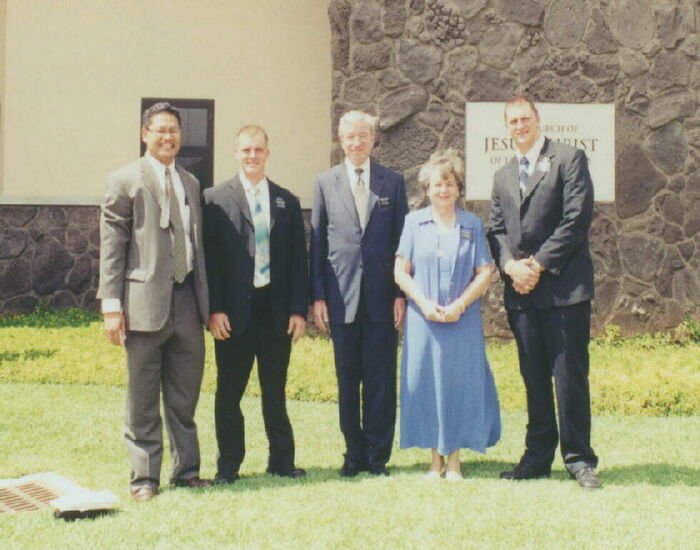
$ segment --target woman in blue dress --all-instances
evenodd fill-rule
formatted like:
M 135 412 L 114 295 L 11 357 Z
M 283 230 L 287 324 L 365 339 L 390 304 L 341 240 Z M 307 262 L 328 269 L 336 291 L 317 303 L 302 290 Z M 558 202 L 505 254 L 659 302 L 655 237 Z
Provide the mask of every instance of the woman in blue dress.
M 486 358 L 479 299 L 490 283 L 493 263 L 487 246 L 483 224 L 477 216 L 458 207 L 457 202 L 464 191 L 462 162 L 455 150 L 434 153 L 420 171 L 418 178 L 431 203 L 427 207 L 410 213 L 406 218 L 395 262 L 395 280 L 408 298 L 401 367 L 401 402 L 400 414 L 401 448 L 432 448 L 432 462 L 426 478 L 462 480 L 459 449 L 466 448 L 483 453 L 499 440 L 501 431 L 499 405 L 493 377 Z

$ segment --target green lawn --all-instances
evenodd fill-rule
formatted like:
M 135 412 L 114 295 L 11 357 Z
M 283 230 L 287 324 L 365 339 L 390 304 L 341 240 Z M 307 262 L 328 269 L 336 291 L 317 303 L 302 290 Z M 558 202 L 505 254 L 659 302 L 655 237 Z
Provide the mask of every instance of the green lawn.
M 52 470 L 92 489 L 110 489 L 122 498 L 119 512 L 109 517 L 67 523 L 54 519 L 50 511 L 0 514 L 0 545 L 3 549 L 272 548 L 634 548 L 698 548 L 700 426 L 699 417 L 595 417 L 593 436 L 605 488 L 600 491 L 582 491 L 570 480 L 557 460 L 552 479 L 517 483 L 497 480 L 498 473 L 520 455 L 525 418 L 523 412 L 504 413 L 504 439 L 485 456 L 465 452 L 465 482 L 431 482 L 421 479 L 428 462 L 425 450 L 394 451 L 389 479 L 370 478 L 366 473 L 349 482 L 337 476 L 343 445 L 337 425 L 336 404 L 290 401 L 290 412 L 297 442 L 297 464 L 309 470 L 308 478 L 300 483 L 264 476 L 266 446 L 258 398 L 245 398 L 248 454 L 242 469 L 243 479 L 235 485 L 202 490 L 166 489 L 151 503 L 131 503 L 127 491 L 128 466 L 121 436 L 123 389 L 115 386 L 71 384 L 61 385 L 6 382 L 0 385 L 0 420 L 1 478 Z M 204 392 L 198 411 L 203 462 L 202 475 L 214 475 L 216 448 L 213 431 L 213 395 Z
M 125 371 L 123 350 L 107 344 L 99 323 L 79 311 L 60 313 L 46 311 L 26 318 L 0 320 L 0 479 L 52 470 L 92 490 L 109 489 L 121 497 L 120 510 L 111 516 L 68 523 L 54 519 L 50 510 L 0 515 L 0 549 L 37 549 L 360 548 L 501 548 L 574 549 L 645 548 L 700 549 L 700 437 L 700 343 L 695 339 L 676 346 L 669 338 L 646 336 L 624 342 L 612 331 L 591 345 L 591 386 L 594 414 L 593 443 L 601 458 L 602 491 L 582 491 L 567 475 L 558 459 L 551 479 L 517 483 L 498 480 L 498 473 L 520 458 L 525 426 L 524 395 L 514 344 L 489 343 L 488 352 L 503 410 L 504 438 L 485 456 L 464 452 L 463 483 L 428 482 L 421 478 L 428 462 L 428 451 L 395 449 L 390 465 L 392 477 L 377 479 L 364 474 L 350 481 L 338 477 L 344 443 L 338 428 L 335 381 L 331 345 L 326 339 L 305 336 L 293 350 L 288 387 L 289 405 L 297 446 L 297 464 L 310 474 L 301 482 L 264 476 L 267 450 L 254 376 L 245 401 L 248 455 L 241 471 L 243 479 L 235 485 L 194 491 L 167 488 L 167 456 L 163 471 L 164 489 L 151 503 L 133 504 L 128 495 L 128 464 L 122 437 Z M 214 476 L 216 450 L 213 425 L 214 362 L 211 338 L 207 338 L 207 365 L 198 415 L 204 477 Z

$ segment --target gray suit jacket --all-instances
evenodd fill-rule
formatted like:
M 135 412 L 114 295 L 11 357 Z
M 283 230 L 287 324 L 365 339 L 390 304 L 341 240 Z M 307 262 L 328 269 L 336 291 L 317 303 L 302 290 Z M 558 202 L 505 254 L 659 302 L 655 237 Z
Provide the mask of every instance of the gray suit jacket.
M 488 236 L 493 256 L 501 270 L 509 259 L 520 259 L 532 256 L 546 269 L 534 290 L 525 296 L 515 292 L 509 277 L 502 272 L 506 283 L 504 296 L 506 309 L 519 309 L 533 305 L 538 308 L 565 306 L 593 299 L 594 292 L 593 268 L 589 250 L 589 230 L 593 214 L 594 194 L 585 154 L 582 150 L 546 139 L 533 173 L 529 179 L 524 196 L 521 202 L 518 175 L 518 160 L 514 158 L 496 172 L 493 185 Z
M 395 254 L 408 208 L 403 176 L 371 161 L 366 227 L 361 229 L 344 162 L 317 176 L 315 185 L 310 252 L 312 301 L 321 299 L 327 302 L 330 323 L 351 323 L 355 318 L 363 288 L 366 309 L 371 322 L 393 322 L 393 299 L 402 295 L 394 282 L 393 269 Z
M 121 300 L 128 330 L 153 332 L 163 327 L 170 310 L 173 285 L 172 272 L 172 231 L 160 229 L 159 222 L 163 195 L 155 173 L 146 158 L 142 158 L 109 174 L 106 195 L 101 211 L 100 229 L 101 237 L 100 262 L 100 279 L 97 298 L 116 298 Z M 207 284 L 203 250 L 199 185 L 196 179 L 180 166 L 176 166 L 184 187 L 190 210 L 194 289 L 202 322 L 206 322 L 209 313 Z

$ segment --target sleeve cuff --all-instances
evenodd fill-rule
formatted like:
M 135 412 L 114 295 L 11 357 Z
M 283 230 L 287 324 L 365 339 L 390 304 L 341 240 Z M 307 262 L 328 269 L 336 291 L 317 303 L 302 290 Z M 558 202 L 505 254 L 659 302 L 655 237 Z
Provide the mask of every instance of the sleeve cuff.
M 113 298 L 104 298 L 101 303 L 101 309 L 102 313 L 117 313 L 121 312 L 121 300 Z

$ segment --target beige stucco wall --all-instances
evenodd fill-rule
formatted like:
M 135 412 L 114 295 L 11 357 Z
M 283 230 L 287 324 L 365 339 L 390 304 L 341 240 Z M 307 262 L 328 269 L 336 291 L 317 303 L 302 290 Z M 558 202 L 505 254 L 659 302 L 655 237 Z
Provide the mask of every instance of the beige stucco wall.
M 237 171 L 232 153 L 235 131 L 245 123 L 261 123 L 269 132 L 272 152 L 267 174 L 302 197 L 304 204 L 311 198 L 313 175 L 328 166 L 330 147 L 330 33 L 324 0 L 256 0 L 252 2 L 225 0 L 0 0 L 7 3 L 4 126 L 3 199 L 39 197 L 100 197 L 107 172 L 139 156 L 139 105 L 142 97 L 215 99 L 215 181 L 221 181 Z
M 5 37 L 6 5 L 6 0 L 0 0 L 0 196 L 2 195 L 3 189 L 3 182 L 4 164 L 3 160 L 4 112 L 5 100 L 4 96 L 5 86 Z

